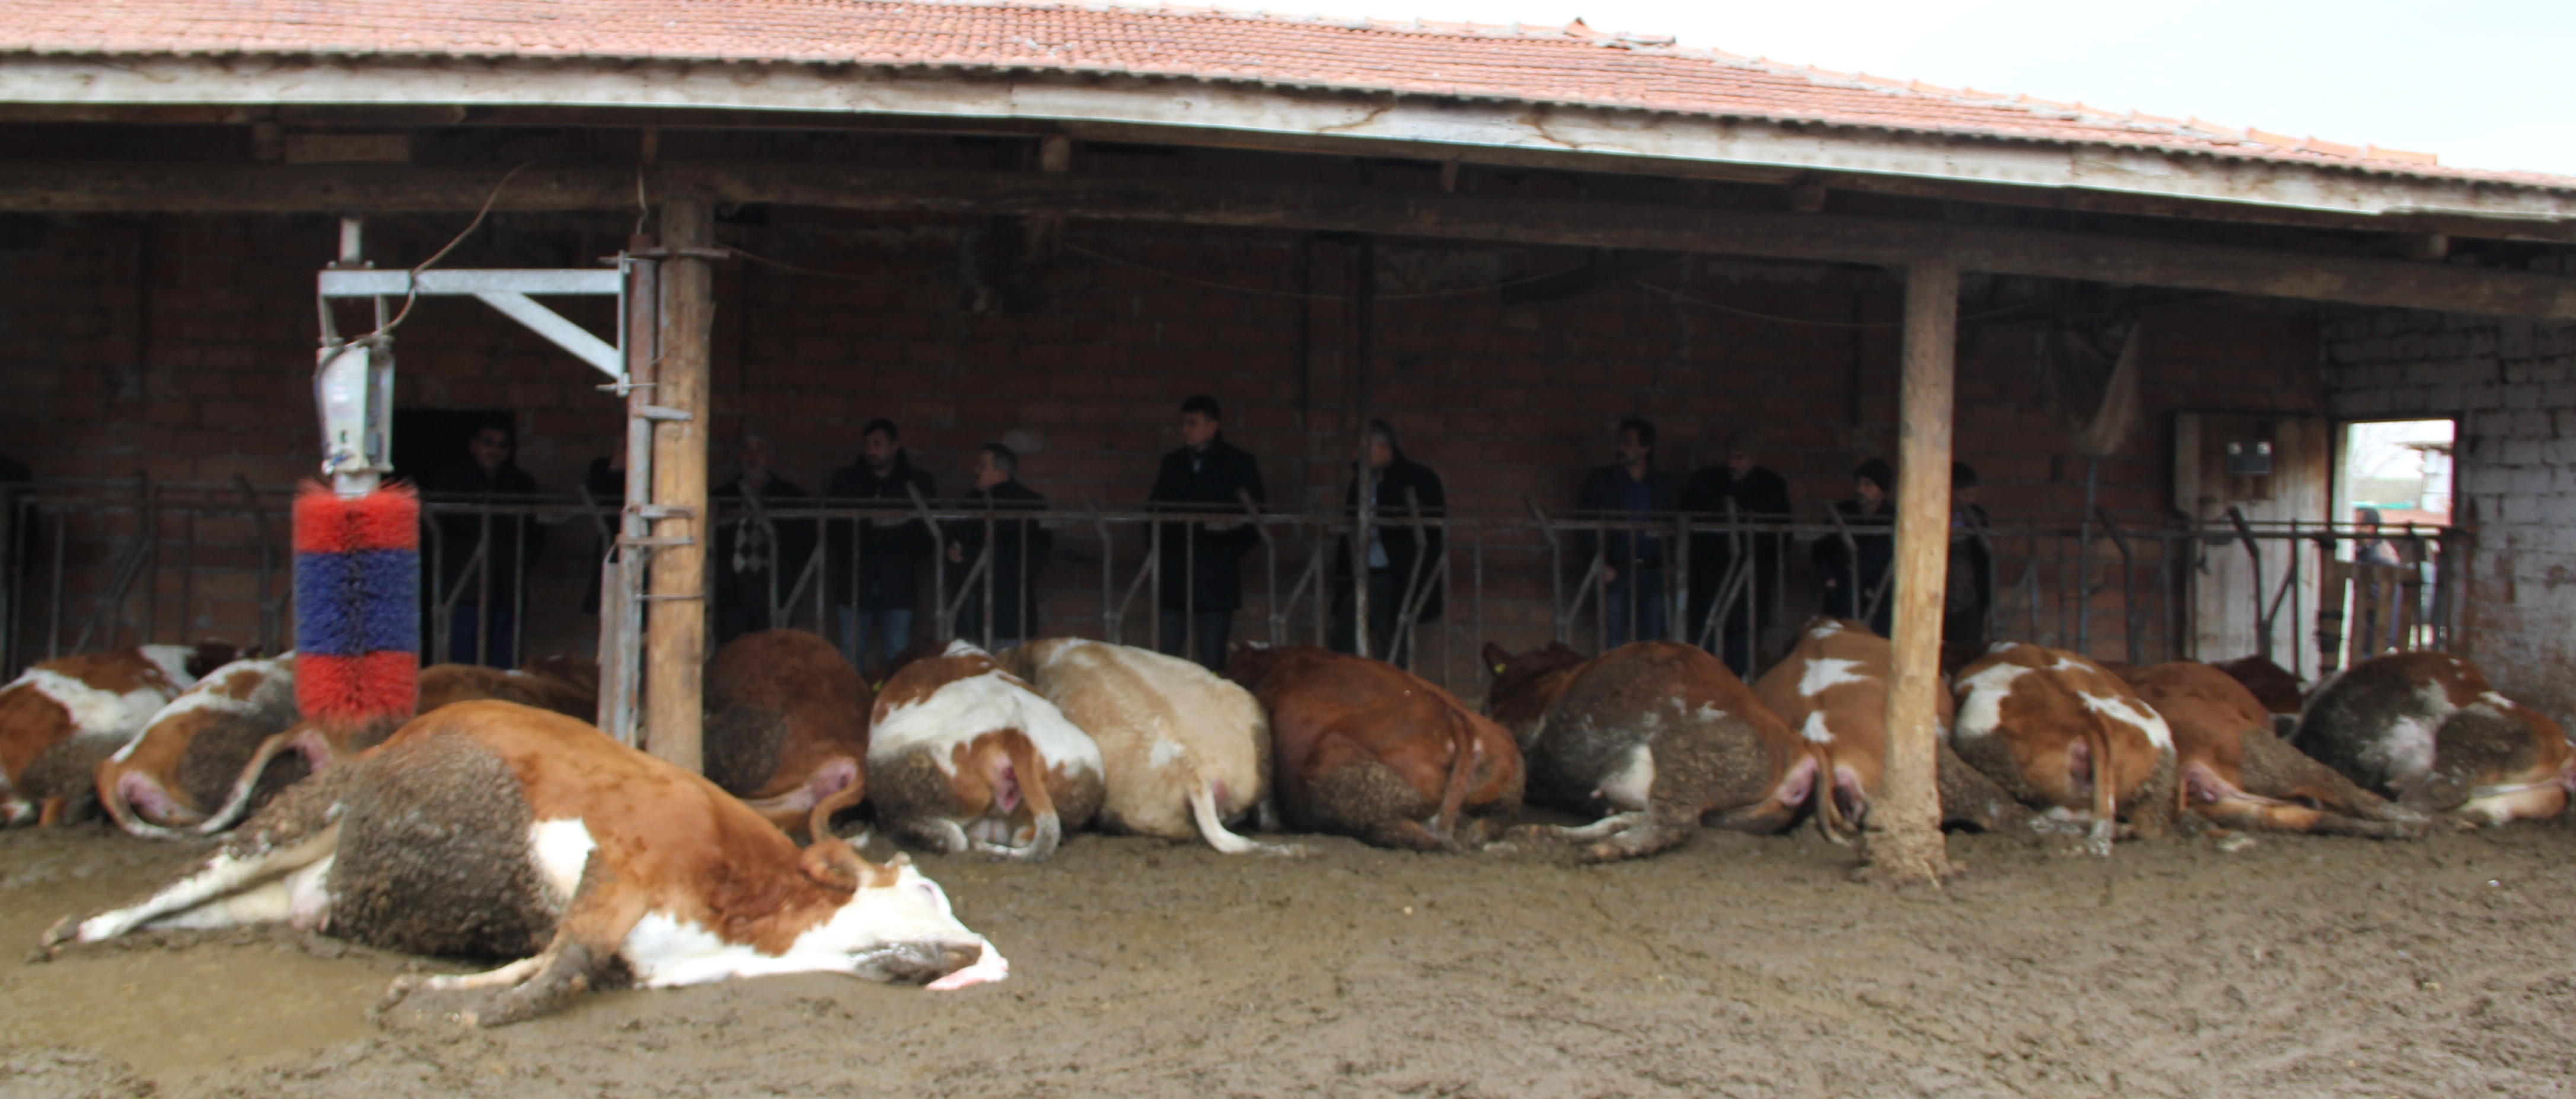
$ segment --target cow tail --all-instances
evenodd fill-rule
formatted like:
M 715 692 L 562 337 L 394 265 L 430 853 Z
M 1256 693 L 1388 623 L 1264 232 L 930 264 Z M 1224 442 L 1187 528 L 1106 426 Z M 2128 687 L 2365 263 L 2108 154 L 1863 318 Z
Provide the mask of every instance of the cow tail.
M 2092 831 L 2092 843 L 2097 852 L 2106 855 L 2117 830 L 2117 793 L 2114 788 L 2117 773 L 2110 754 L 2110 738 L 2104 724 L 2098 717 L 2089 724 L 2085 734 L 2091 751 L 2092 795 L 2092 810 L 2095 820 Z
M 1473 759 L 1476 745 L 1476 731 L 1472 722 L 1460 714 L 1452 714 L 1450 720 L 1454 744 L 1453 759 L 1438 811 L 1431 825 L 1431 833 L 1445 843 L 1449 840 L 1465 801 L 1472 778 Z
M 1005 753 L 1018 777 L 1024 799 L 1034 815 L 1035 837 L 1023 857 L 1029 862 L 1042 862 L 1051 857 L 1062 840 L 1062 825 L 1047 784 L 1047 772 L 1035 749 L 1033 742 L 1020 730 L 1012 729 L 1002 738 Z
M 1824 744 L 1809 742 L 1807 747 L 1818 768 L 1811 795 L 1817 802 L 1816 817 L 1820 831 L 1826 839 L 1837 844 L 1847 844 L 1849 837 L 1857 835 L 1857 828 L 1842 816 L 1836 796 L 1838 780 L 1831 755 Z

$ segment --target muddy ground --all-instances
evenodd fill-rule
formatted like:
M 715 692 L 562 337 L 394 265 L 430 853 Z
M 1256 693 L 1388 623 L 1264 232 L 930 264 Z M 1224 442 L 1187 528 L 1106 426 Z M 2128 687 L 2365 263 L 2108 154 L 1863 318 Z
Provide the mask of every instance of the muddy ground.
M 945 995 L 816 975 L 592 995 L 564 1014 L 502 1031 L 465 1033 L 416 1012 L 381 1028 L 363 1017 L 392 974 L 418 962 L 281 931 L 192 934 L 21 965 L 13 957 L 59 916 L 133 896 L 191 854 L 90 829 L 0 834 L 0 1095 L 495 1096 L 1007 1095 L 1832 1096 L 2546 1096 L 2576 1091 L 2576 831 L 2525 825 L 2410 844 L 2276 837 L 2228 854 L 2201 840 L 2125 845 L 2108 862 L 2001 836 L 1952 837 L 1971 873 L 1940 894 L 1898 894 L 1846 881 L 1851 855 L 1816 838 L 1705 834 L 1681 851 L 1639 863 L 1584 869 L 1534 853 L 1426 857 L 1313 838 L 1305 860 L 1227 856 L 1157 841 L 1079 835 L 1044 867 L 929 858 L 963 918 L 1013 959 L 1009 981 Z

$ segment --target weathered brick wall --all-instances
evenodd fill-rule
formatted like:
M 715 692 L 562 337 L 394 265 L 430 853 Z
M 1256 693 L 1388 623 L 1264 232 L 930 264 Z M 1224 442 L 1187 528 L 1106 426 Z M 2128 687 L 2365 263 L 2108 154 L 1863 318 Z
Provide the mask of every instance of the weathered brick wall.
M 2334 414 L 2351 420 L 2456 415 L 2455 518 L 2476 530 L 2476 550 L 2464 568 L 2468 592 L 2462 622 L 2467 649 L 2502 691 L 2565 719 L 2576 712 L 2576 562 L 2576 325 L 2417 311 L 2340 309 L 2328 312 L 2322 329 L 2323 356 Z
M 754 423 L 778 442 L 783 475 L 813 491 L 857 456 L 859 427 L 877 415 L 898 420 L 915 461 L 956 493 L 972 447 L 999 438 L 1023 452 L 1025 480 L 1062 503 L 1141 499 L 1184 395 L 1206 390 L 1226 400 L 1229 435 L 1261 456 L 1274 502 L 1337 502 L 1360 402 L 1350 364 L 1356 318 L 1338 297 L 1353 280 L 1355 244 L 1294 234 L 1068 226 L 1054 258 L 1020 279 L 990 260 L 994 227 L 983 222 L 778 211 L 718 226 L 721 240 L 808 271 L 729 263 L 719 273 L 714 385 L 718 483 L 732 476 L 729 442 Z M 1573 266 L 1581 257 L 1553 250 L 1380 244 L 1370 411 L 1396 424 L 1410 453 L 1443 473 L 1458 511 L 1503 518 L 1522 514 L 1523 498 L 1568 508 L 1585 468 L 1607 461 L 1614 421 L 1641 414 L 1660 423 L 1667 469 L 1715 463 L 1734 429 L 1759 425 L 1803 510 L 1845 496 L 1858 458 L 1893 451 L 1900 285 L 1877 270 L 1691 259 L 1647 273 L 1645 281 L 1732 311 L 1711 310 L 1619 281 L 1567 298 L 1507 305 L 1487 287 Z M 42 478 L 94 476 L 286 485 L 315 460 L 309 391 L 313 272 L 330 258 L 334 225 L 326 218 L 27 219 L 0 242 L 0 369 L 14 399 L 0 406 L 0 451 L 23 456 Z M 2170 414 L 2181 409 L 2316 412 L 2323 404 L 2311 310 L 2205 300 L 2163 308 L 2147 331 L 2145 408 L 2130 447 L 2101 466 L 2101 503 L 2138 522 L 2169 516 Z M 617 410 L 588 369 L 468 300 L 424 300 L 400 334 L 398 398 L 405 406 L 518 409 L 522 463 L 548 491 L 567 491 L 621 431 Z M 2040 401 L 2032 326 L 1989 323 L 1962 347 L 1958 453 L 1981 469 L 1998 522 L 2074 526 L 2085 469 Z M 560 266 L 614 252 L 631 218 L 503 215 L 449 262 L 457 266 Z M 1550 625 L 1543 549 L 1526 529 L 1487 534 L 1485 632 L 1510 647 L 1542 640 Z M 593 539 L 577 524 L 551 538 L 531 586 L 530 651 L 581 650 L 596 627 L 576 609 Z M 1096 631 L 1097 551 L 1088 531 L 1063 531 L 1069 555 L 1043 584 L 1052 628 Z M 391 260 L 427 255 L 463 219 L 425 216 L 371 222 L 370 253 Z M 238 577 L 220 601 L 192 593 L 192 629 L 246 634 Z M 2059 541 L 2025 539 L 2005 546 L 2006 586 L 2036 559 L 2043 589 L 2060 581 Z M 2096 652 L 2117 658 L 2118 584 L 2097 595 Z M 93 585 L 113 544 L 99 539 L 74 581 Z M 2044 593 L 2040 633 L 2063 643 L 2060 608 Z M 566 303 L 566 312 L 605 331 L 604 303 Z M 1473 561 L 1462 544 L 1455 581 L 1466 595 Z M 2162 620 L 2149 622 L 2149 657 L 2163 653 Z M 1116 547 L 1122 572 L 1139 558 L 1132 538 Z

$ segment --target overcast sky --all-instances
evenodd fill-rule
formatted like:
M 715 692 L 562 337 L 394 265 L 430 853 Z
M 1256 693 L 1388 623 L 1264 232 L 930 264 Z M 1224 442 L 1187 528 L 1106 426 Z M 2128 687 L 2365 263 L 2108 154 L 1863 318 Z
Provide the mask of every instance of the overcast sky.
M 2454 0 L 2441 4 L 2359 0 L 2174 0 L 2153 4 L 2042 0 L 1844 0 L 1838 3 L 1644 0 L 1292 0 L 1291 5 L 1233 0 L 1223 5 L 1330 14 L 1560 26 L 1580 15 L 1595 30 L 1673 33 L 1684 44 L 1830 69 L 2051 99 L 2329 140 L 2436 153 L 2445 165 L 2576 174 L 2576 0 Z

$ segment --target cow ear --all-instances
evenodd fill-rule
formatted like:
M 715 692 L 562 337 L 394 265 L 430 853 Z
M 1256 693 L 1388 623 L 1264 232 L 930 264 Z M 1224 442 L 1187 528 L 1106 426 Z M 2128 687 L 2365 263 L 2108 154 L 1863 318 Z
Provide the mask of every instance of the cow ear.
M 846 892 L 854 892 L 865 878 L 868 865 L 846 842 L 835 838 L 819 838 L 806 848 L 800 859 L 801 867 L 807 876 L 825 887 Z
M 1509 654 L 1495 643 L 1486 642 L 1480 652 L 1485 662 L 1494 669 L 1497 675 L 1501 674 L 1509 661 Z

